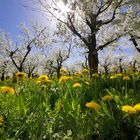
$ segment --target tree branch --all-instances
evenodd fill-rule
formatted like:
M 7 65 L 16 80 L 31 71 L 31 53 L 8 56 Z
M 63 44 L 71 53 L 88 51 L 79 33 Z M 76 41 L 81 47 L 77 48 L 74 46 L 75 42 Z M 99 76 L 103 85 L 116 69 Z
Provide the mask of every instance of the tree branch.
M 102 24 L 103 25 L 111 23 L 115 18 L 116 12 L 117 10 L 120 6 L 123 1 L 124 0 L 120 0 L 120 1 L 115 8 L 113 12 L 112 18 L 106 21 L 103 21 Z
M 63 21 L 52 13 L 49 9 L 45 6 L 44 5 L 41 1 L 42 0 L 39 0 L 40 3 L 42 7 L 48 11 L 51 15 L 52 16 L 58 20 L 59 21 L 66 25 L 66 22 Z M 54 1 L 53 0 L 53 2 L 54 2 Z
M 131 38 L 130 41 L 132 41 L 132 42 L 139 53 L 140 53 L 140 49 L 136 46 L 138 46 L 138 44 L 134 36 L 135 35 L 133 35 L 130 33 L 129 33 Z
M 100 45 L 95 51 L 94 50 L 92 54 L 94 55 L 95 54 L 100 50 L 101 50 L 107 46 L 115 41 L 121 37 L 121 35 L 117 37 L 116 38 L 110 41 L 109 41 L 103 45 Z
M 36 39 L 37 38 L 45 31 L 47 27 L 44 27 L 37 36 L 32 39 L 28 44 L 26 48 L 27 48 L 27 51 L 22 60 L 20 64 L 20 69 L 22 67 L 24 62 L 25 62 L 26 58 L 30 52 L 32 48 L 31 45 Z
M 101 5 L 97 13 L 96 16 L 99 16 L 102 13 L 107 10 L 111 4 L 113 0 L 109 0 L 103 5 L 103 1 L 101 2 Z M 106 5 L 107 5 L 107 6 Z M 105 6 L 106 6 L 106 7 Z M 105 7 L 105 8 L 104 7 Z M 104 9 L 103 9 L 104 8 Z
M 69 23 L 67 21 L 67 27 L 75 34 L 88 46 L 88 42 L 76 29 L 71 19 L 70 15 L 68 15 L 68 19 Z
M 13 55 L 18 51 L 18 47 L 17 49 L 13 51 L 9 51 L 7 48 L 6 50 L 9 54 L 10 59 L 11 57 L 12 62 L 19 71 L 19 67 L 16 63 L 13 57 Z

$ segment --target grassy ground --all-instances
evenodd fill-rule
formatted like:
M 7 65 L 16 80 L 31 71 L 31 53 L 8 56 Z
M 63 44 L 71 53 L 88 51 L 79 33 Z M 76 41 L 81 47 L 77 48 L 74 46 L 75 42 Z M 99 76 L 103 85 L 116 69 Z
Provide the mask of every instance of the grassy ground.
M 89 77 L 88 73 L 86 71 L 82 74 L 78 74 L 78 73 L 71 77 L 65 76 L 61 77 L 58 81 L 55 76 L 48 79 L 48 77 L 44 75 L 36 79 L 29 78 L 25 78 L 25 74 L 16 74 L 17 78 L 16 82 L 11 79 L 6 80 L 0 83 L 0 140 L 93 140 L 136 140 L 140 139 L 140 103 L 140 80 L 140 72 L 131 73 L 119 74 L 102 75 L 94 74 L 92 80 Z

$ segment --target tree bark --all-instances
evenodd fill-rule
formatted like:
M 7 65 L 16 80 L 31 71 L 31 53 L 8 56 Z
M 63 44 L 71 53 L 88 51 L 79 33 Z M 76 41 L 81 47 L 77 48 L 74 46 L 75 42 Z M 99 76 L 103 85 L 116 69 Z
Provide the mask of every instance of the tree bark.
M 59 79 L 61 76 L 60 69 L 62 68 L 58 67 L 57 70 L 57 78 Z
M 19 72 L 23 72 L 23 67 L 19 67 L 18 70 Z
M 88 60 L 90 71 L 90 75 L 91 77 L 93 73 L 98 73 L 98 61 L 99 63 L 98 58 L 98 53 L 97 53 L 93 55 L 90 51 L 88 55 Z
M 4 81 L 5 77 L 5 73 L 3 72 L 1 77 L 1 81 Z
M 108 67 L 109 66 L 104 66 L 105 74 L 106 75 L 108 75 L 109 72 Z
M 95 27 L 96 24 L 96 19 L 94 19 L 94 22 L 95 24 L 92 24 L 95 26 L 92 26 L 91 31 L 91 35 L 89 37 L 89 46 L 88 47 L 89 51 L 88 56 L 88 60 L 90 71 L 90 75 L 91 77 L 93 73 L 98 73 L 98 62 L 99 64 L 98 56 L 98 52 L 94 53 L 92 53 L 96 51 L 96 46 L 97 48 L 96 44 L 97 46 L 96 41 L 96 33 L 95 35 L 96 29 L 96 25 Z

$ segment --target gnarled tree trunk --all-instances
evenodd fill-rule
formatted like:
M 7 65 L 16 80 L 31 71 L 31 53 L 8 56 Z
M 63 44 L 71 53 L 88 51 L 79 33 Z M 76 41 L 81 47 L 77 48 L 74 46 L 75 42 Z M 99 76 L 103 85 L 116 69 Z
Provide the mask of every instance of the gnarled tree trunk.
M 89 52 L 88 56 L 88 60 L 90 71 L 90 75 L 92 75 L 94 73 L 98 73 L 98 62 L 99 64 L 98 57 L 98 53 L 94 54 L 91 52 Z

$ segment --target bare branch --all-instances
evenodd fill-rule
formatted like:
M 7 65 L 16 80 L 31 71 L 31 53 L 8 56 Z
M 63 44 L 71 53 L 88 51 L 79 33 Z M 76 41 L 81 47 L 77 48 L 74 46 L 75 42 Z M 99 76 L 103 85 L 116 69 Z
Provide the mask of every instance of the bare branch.
M 14 55 L 18 50 L 18 47 L 17 49 L 13 51 L 9 51 L 7 48 L 6 50 L 9 54 L 10 59 L 11 57 L 12 62 L 18 70 L 19 68 L 15 61 L 13 57 Z
M 20 64 L 20 67 L 22 67 L 24 62 L 25 62 L 26 58 L 30 52 L 32 47 L 31 46 L 32 43 L 45 31 L 47 27 L 46 27 L 42 29 L 39 34 L 30 41 L 26 48 L 27 48 L 27 51 L 22 60 Z
M 58 20 L 59 21 L 66 25 L 66 22 L 63 21 L 52 13 L 46 6 L 45 7 L 41 0 L 39 0 L 39 1 L 41 5 L 45 10 L 49 12 L 50 15 L 51 13 L 51 17 L 52 16 Z M 53 2 L 54 2 L 54 1 L 53 0 Z
M 96 15 L 96 16 L 100 16 L 98 15 L 100 14 L 107 10 L 112 3 L 113 0 L 108 0 L 103 6 L 103 0 L 102 0 L 101 5 Z M 105 8 L 105 6 L 106 6 L 106 7 Z
M 121 35 L 117 37 L 116 38 L 111 40 L 112 41 L 109 41 L 103 45 L 100 45 L 95 51 L 94 50 L 92 54 L 94 55 L 95 54 L 100 50 L 101 50 L 115 41 L 121 37 Z
M 130 33 L 129 33 L 131 38 L 130 41 L 132 41 L 132 42 L 139 53 L 140 53 L 140 49 L 136 46 L 138 46 L 138 44 L 134 36 L 135 35 L 133 35 Z
M 108 24 L 112 22 L 115 18 L 116 13 L 117 9 L 122 5 L 120 4 L 124 1 L 122 0 L 120 0 L 120 1 L 115 8 L 113 12 L 112 18 L 106 21 L 102 22 L 102 25 Z
M 72 17 L 71 19 L 70 15 L 68 15 L 68 21 L 70 22 L 67 22 L 67 27 L 75 34 L 87 45 L 88 45 L 88 41 L 77 31 L 72 21 Z

